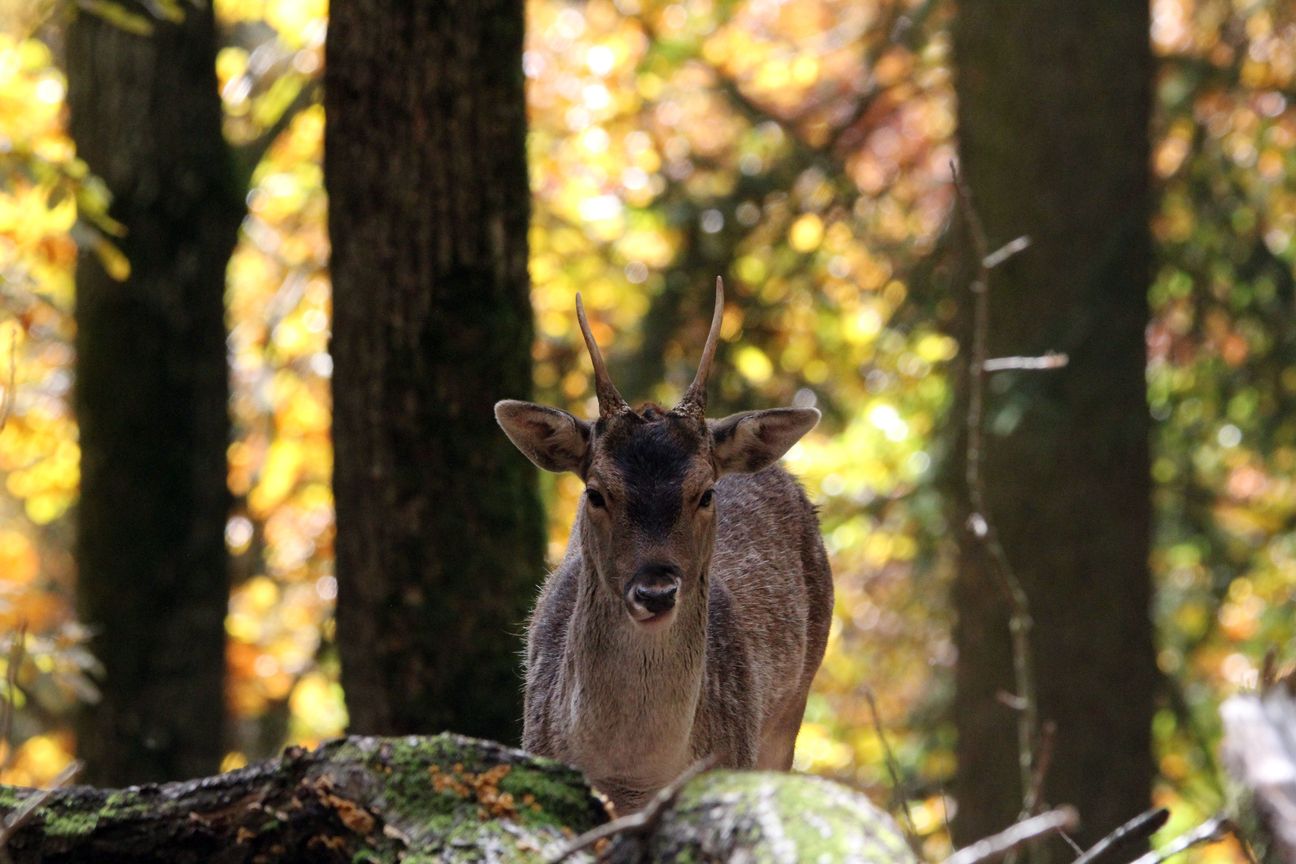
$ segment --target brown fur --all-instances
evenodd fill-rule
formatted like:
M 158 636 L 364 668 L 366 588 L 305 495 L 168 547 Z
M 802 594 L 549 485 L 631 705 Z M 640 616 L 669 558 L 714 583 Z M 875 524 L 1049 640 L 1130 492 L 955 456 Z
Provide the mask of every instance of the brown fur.
M 530 751 L 576 764 L 623 812 L 634 810 L 698 759 L 714 754 L 722 767 L 788 769 L 811 682 L 822 659 L 831 619 L 833 588 L 815 513 L 795 479 L 773 463 L 818 420 L 817 411 L 789 409 L 747 413 L 703 424 L 694 415 L 650 407 L 638 413 L 626 410 L 590 424 L 552 408 L 502 401 L 495 411 L 509 437 L 541 468 L 576 471 L 604 501 L 583 500 L 564 558 L 544 584 L 528 627 L 524 746 Z M 645 627 L 628 613 L 628 595 L 645 567 L 668 566 L 680 574 L 678 597 L 667 626 Z M 713 504 L 700 497 L 713 488 Z

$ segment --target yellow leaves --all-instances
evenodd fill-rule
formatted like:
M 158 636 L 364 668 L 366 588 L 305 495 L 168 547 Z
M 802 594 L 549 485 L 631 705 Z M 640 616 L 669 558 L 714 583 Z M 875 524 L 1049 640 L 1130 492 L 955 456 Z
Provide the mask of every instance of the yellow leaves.
M 915 354 L 925 362 L 934 364 L 952 359 L 958 353 L 958 342 L 945 334 L 937 333 L 926 333 L 919 338 L 914 347 Z
M 39 570 L 39 560 L 36 550 L 26 536 L 17 531 L 6 529 L 0 531 L 0 573 L 9 586 L 29 586 L 35 581 Z
M 246 99 L 250 88 L 241 80 L 247 72 L 249 55 L 246 49 L 240 46 L 227 46 L 220 49 L 216 58 L 216 72 L 218 84 L 222 98 L 228 109 L 242 110 L 241 106 Z
M 853 761 L 853 753 L 849 746 L 835 739 L 829 730 L 820 724 L 808 722 L 802 725 L 796 742 L 795 765 L 797 770 L 811 773 L 824 774 L 838 773 Z
M 1157 142 L 1153 154 L 1153 167 L 1157 175 L 1163 179 L 1177 172 L 1187 157 L 1190 151 L 1194 129 L 1191 123 L 1180 121 L 1173 126 L 1166 135 Z
M 816 214 L 808 213 L 801 216 L 794 222 L 789 230 L 788 240 L 793 249 L 799 252 L 806 253 L 813 252 L 818 248 L 824 237 L 824 228 L 822 220 Z
M 269 0 L 262 5 L 262 14 L 266 22 L 278 32 L 280 38 L 293 49 L 323 40 L 323 25 L 327 17 L 327 0 Z
M 257 484 L 248 496 L 249 504 L 254 511 L 263 514 L 268 513 L 278 506 L 282 504 L 297 483 L 304 461 L 303 448 L 294 442 L 286 440 L 276 440 L 270 447 Z
M 773 374 L 773 365 L 769 359 L 760 349 L 753 345 L 746 345 L 739 348 L 735 354 L 733 362 L 737 370 L 742 376 L 755 385 L 765 384 Z
M 344 733 L 347 725 L 347 716 L 342 689 L 337 682 L 329 679 L 319 672 L 312 672 L 303 676 L 294 687 L 289 702 L 293 717 L 293 739 L 308 745 L 318 741 L 339 736 Z
M 8 768 L 0 776 L 0 782 L 11 785 L 34 787 L 46 787 L 73 759 L 73 746 L 70 735 L 51 733 L 32 736 L 22 743 L 17 749 Z M 2 750 L 7 754 L 7 743 Z
M 130 262 L 117 246 L 101 235 L 95 235 L 91 241 L 92 249 L 107 274 L 115 280 L 120 282 L 128 279 L 131 271 Z

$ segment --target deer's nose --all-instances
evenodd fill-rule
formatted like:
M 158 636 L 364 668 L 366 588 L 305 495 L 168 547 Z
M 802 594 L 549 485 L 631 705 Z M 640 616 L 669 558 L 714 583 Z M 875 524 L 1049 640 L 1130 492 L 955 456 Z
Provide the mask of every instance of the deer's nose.
M 632 603 L 642 608 L 652 615 L 657 615 L 670 610 L 675 604 L 682 574 L 678 567 L 668 564 L 649 564 L 640 567 L 635 573 L 628 594 Z
M 678 586 L 674 584 L 662 586 L 654 586 L 636 585 L 633 591 L 634 600 L 655 616 L 674 607 Z

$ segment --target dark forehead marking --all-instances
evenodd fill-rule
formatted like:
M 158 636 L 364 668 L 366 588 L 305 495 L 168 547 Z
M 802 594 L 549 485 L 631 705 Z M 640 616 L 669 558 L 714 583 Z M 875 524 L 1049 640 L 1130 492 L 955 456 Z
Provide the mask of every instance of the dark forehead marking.
M 606 439 L 600 443 L 621 477 L 626 499 L 627 515 L 632 525 L 650 536 L 661 536 L 668 532 L 679 518 L 682 505 L 683 484 L 689 468 L 702 450 L 704 439 L 697 426 L 688 419 L 649 408 L 636 421 L 629 418 L 608 424 Z

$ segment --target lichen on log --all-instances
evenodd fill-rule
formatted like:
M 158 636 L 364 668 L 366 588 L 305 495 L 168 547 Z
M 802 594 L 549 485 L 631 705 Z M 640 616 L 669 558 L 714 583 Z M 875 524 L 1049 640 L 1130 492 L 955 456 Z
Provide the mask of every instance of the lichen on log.
M 759 862 L 763 864 L 833 864 L 840 861 L 861 864 L 912 864 L 916 861 L 902 833 L 890 816 L 875 807 L 865 795 L 834 782 L 814 776 L 768 772 L 715 771 L 702 775 L 688 784 L 651 833 L 617 838 L 606 858 L 615 864 L 643 861 L 700 862 Z
M 529 864 L 553 860 L 575 837 L 609 821 L 607 806 L 576 769 L 491 742 L 446 734 L 430 737 L 352 737 L 325 744 L 313 752 L 290 747 L 280 758 L 210 778 L 113 790 L 73 787 L 50 793 L 12 833 L 6 847 L 13 864 L 29 862 L 115 864 L 119 862 L 244 864 L 309 862 L 323 864 L 420 864 L 470 862 Z M 910 864 L 915 861 L 895 823 L 859 793 L 822 778 L 778 773 L 719 771 L 693 778 L 645 830 L 621 833 L 567 860 L 715 862 L 879 862 Z M 16 813 L 38 790 L 0 786 L 0 814 Z
M 76 787 L 54 793 L 11 837 L 7 846 L 12 862 L 175 862 L 249 862 L 373 862 L 534 862 L 555 854 L 568 838 L 607 819 L 605 807 L 575 769 L 489 742 L 447 734 L 430 737 L 382 738 L 354 737 L 331 742 L 312 752 L 290 747 L 279 759 L 205 779 L 110 790 Z M 0 811 L 11 812 L 36 791 L 0 786 Z

